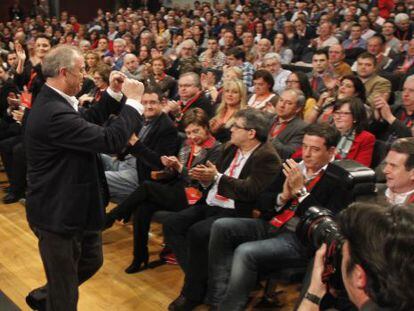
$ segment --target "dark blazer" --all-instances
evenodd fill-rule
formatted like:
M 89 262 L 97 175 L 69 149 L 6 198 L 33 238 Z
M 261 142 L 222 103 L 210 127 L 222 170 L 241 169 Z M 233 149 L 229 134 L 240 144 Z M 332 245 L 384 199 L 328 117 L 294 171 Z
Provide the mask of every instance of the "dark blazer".
M 166 114 L 162 113 L 154 122 L 154 123 L 142 142 L 140 139 L 135 145 L 127 150 L 127 152 L 133 154 L 137 159 L 137 167 L 139 182 L 141 183 L 145 180 L 149 180 L 153 169 L 155 171 L 163 169 L 163 166 L 160 159 L 161 155 L 168 155 L 168 156 L 177 154 L 179 146 L 178 132 L 173 122 Z M 139 126 L 138 133 L 142 126 Z
M 76 112 L 70 104 L 60 95 L 45 84 L 41 90 L 32 109 L 27 121 L 24 139 L 27 158 L 27 171 L 28 185 L 26 205 L 27 218 L 30 225 L 53 232 L 70 234 L 84 230 L 100 230 L 104 223 L 104 201 L 101 181 L 98 166 L 97 153 L 119 153 L 127 142 L 140 120 L 140 116 L 134 108 L 127 106 L 123 106 L 118 116 L 107 126 L 102 126 L 112 112 L 116 111 L 121 104 L 115 101 L 105 91 L 100 102 L 87 111 Z
M 221 178 L 218 185 L 218 194 L 231 199 L 235 200 L 235 207 L 236 217 L 252 217 L 252 212 L 256 205 L 256 201 L 261 193 L 274 182 L 281 167 L 281 161 L 278 155 L 270 143 L 264 143 L 259 146 L 248 159 L 241 172 L 239 178 L 235 178 L 224 175 Z M 217 168 L 219 172 L 224 173 L 231 163 L 235 155 L 238 148 L 232 144 L 227 144 L 224 149 L 220 159 L 217 164 Z
M 329 169 L 327 169 L 319 181 L 314 187 L 309 194 L 298 206 L 295 215 L 301 217 L 309 207 L 314 206 L 322 207 L 330 210 L 335 214 L 348 206 L 352 201 L 352 194 L 339 179 L 328 173 Z M 283 184 L 286 179 L 282 171 L 275 182 L 269 190 L 271 192 L 266 192 L 260 199 L 260 205 L 258 206 L 262 214 L 262 218 L 269 219 L 276 215 L 275 206 L 277 195 L 283 191 Z M 291 204 L 292 200 L 285 205 L 284 209 L 288 208 Z
M 391 109 L 393 114 L 397 119 L 391 124 L 383 120 L 374 120 L 370 125 L 369 132 L 373 133 L 377 139 L 387 142 L 392 142 L 393 139 L 407 137 L 411 137 L 412 135 L 411 128 L 406 125 L 401 119 L 403 119 L 403 115 L 407 113 L 403 105 L 395 105 L 391 107 Z
M 304 130 L 307 125 L 303 120 L 298 117 L 296 117 L 288 123 L 283 131 L 279 133 L 276 137 L 270 138 L 270 142 L 277 151 L 282 159 L 287 159 L 301 147 L 304 135 L 305 134 Z

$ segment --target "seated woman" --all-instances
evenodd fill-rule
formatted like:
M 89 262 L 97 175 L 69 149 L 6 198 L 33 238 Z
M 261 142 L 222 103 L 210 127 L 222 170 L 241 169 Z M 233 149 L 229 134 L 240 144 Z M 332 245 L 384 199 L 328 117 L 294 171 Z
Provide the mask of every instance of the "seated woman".
M 278 96 L 272 91 L 274 84 L 274 79 L 272 75 L 269 71 L 262 69 L 256 71 L 253 75 L 253 83 L 254 91 L 253 95 L 249 98 L 248 102 L 248 106 L 257 109 L 262 110 L 266 110 L 267 106 L 275 106 L 278 100 Z
M 319 99 L 310 112 L 306 114 L 305 121 L 309 123 L 316 123 L 314 122 L 322 123 L 326 122 L 333 125 L 333 118 L 332 113 L 335 102 L 339 99 L 350 97 L 358 97 L 364 104 L 366 100 L 365 87 L 361 80 L 357 77 L 353 75 L 346 75 L 340 79 L 338 87 L 336 79 L 330 78 L 324 79 L 324 82 L 328 90 L 320 95 Z
M 140 271 L 142 266 L 147 268 L 148 260 L 148 234 L 153 213 L 159 210 L 179 211 L 198 202 L 202 198 L 201 187 L 198 182 L 190 179 L 188 174 L 192 167 L 205 164 L 208 160 L 214 163 L 218 158 L 221 150 L 220 143 L 210 134 L 208 117 L 202 109 L 196 108 L 185 113 L 183 122 L 187 138 L 179 152 L 178 158 L 174 156 L 161 156 L 161 161 L 165 167 L 165 171 L 153 173 L 154 181 L 145 181 L 123 202 L 107 214 L 106 228 L 111 227 L 115 220 L 122 220 L 127 221 L 133 212 L 133 238 L 134 242 L 133 259 L 132 263 L 124 272 L 133 273 Z
M 221 143 L 227 142 L 230 138 L 231 132 L 230 130 L 234 122 L 234 116 L 238 111 L 247 107 L 246 99 L 247 95 L 246 87 L 242 81 L 238 79 L 231 79 L 224 82 L 223 88 L 223 92 L 222 101 L 218 107 L 215 117 L 210 120 L 210 128 L 212 133 L 218 141 L 223 142 Z
M 333 109 L 333 116 L 334 124 L 341 134 L 341 138 L 337 146 L 337 155 L 342 159 L 351 159 L 369 167 L 371 164 L 375 141 L 375 136 L 369 132 L 364 130 L 367 125 L 367 114 L 363 102 L 359 99 L 355 97 L 349 97 L 337 101 Z
M 288 64 L 290 64 L 293 58 L 293 52 L 289 47 L 287 44 L 288 40 L 286 36 L 283 32 L 278 32 L 275 36 L 274 40 L 273 51 L 281 56 L 281 62 L 283 65 Z

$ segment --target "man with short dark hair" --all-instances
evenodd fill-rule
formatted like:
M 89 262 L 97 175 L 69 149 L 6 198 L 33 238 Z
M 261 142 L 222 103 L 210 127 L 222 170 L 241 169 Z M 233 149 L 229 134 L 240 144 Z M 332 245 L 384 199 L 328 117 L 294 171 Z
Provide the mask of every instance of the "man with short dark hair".
M 312 124 L 306 128 L 302 146 L 303 152 L 303 159 L 299 164 L 290 158 L 283 165 L 283 172 L 276 180 L 277 185 L 271 187 L 273 191 L 268 193 L 260 199 L 258 207 L 261 212 L 261 219 L 248 219 L 234 218 L 220 219 L 214 222 L 210 239 L 209 260 L 209 282 L 207 298 L 207 302 L 220 310 L 244 310 L 249 294 L 255 287 L 259 273 L 273 271 L 306 263 L 307 257 L 305 248 L 299 241 L 296 235 L 295 230 L 298 221 L 311 206 L 324 206 L 335 214 L 347 206 L 351 199 L 349 192 L 341 182 L 327 173 L 331 161 L 335 154 L 335 148 L 340 136 L 337 130 L 326 124 Z
M 312 88 L 315 93 L 320 95 L 326 88 L 323 77 L 327 74 L 330 74 L 329 69 L 328 55 L 325 51 L 321 50 L 317 50 L 314 54 L 312 58 L 312 66 L 313 70 L 309 75 L 308 73 L 310 83 Z
M 221 70 L 225 63 L 226 59 L 226 55 L 221 51 L 219 49 L 218 43 L 216 38 L 214 37 L 210 37 L 207 42 L 207 50 L 201 53 L 200 57 L 199 55 L 199 60 L 203 67 L 208 68 L 219 69 Z
M 184 286 L 180 295 L 175 301 L 170 304 L 169 310 L 191 310 L 196 306 L 202 303 L 206 290 L 208 269 L 207 265 L 210 230 L 211 226 L 216 219 L 226 217 L 252 217 L 253 209 L 260 194 L 273 182 L 280 167 L 280 160 L 276 152 L 270 144 L 266 142 L 267 138 L 268 124 L 267 118 L 260 111 L 253 109 L 246 109 L 238 112 L 235 117 L 235 121 L 231 130 L 231 143 L 226 145 L 216 166 L 209 162 L 205 165 L 200 165 L 190 171 L 189 176 L 210 187 L 206 197 L 205 203 L 189 208 L 170 216 L 164 223 L 164 229 L 165 239 L 176 255 L 179 263 L 185 272 Z
M 362 34 L 362 29 L 360 24 L 354 23 L 351 27 L 350 37 L 343 42 L 342 44 L 345 50 L 358 48 L 365 49 L 367 44 L 365 40 L 361 38 Z
M 337 222 L 344 239 L 344 243 L 342 247 L 341 275 L 348 297 L 359 311 L 414 310 L 414 292 L 411 282 L 414 277 L 411 261 L 408 259 L 414 257 L 414 245 L 412 237 L 414 233 L 414 211 L 412 207 L 399 205 L 386 208 L 379 205 L 357 203 L 352 205 L 340 213 Z M 320 310 L 320 302 L 328 291 L 328 285 L 322 281 L 324 270 L 324 262 L 327 249 L 325 244 L 316 252 L 311 284 L 297 311 L 315 311 Z
M 243 71 L 243 81 L 245 84 L 247 88 L 251 87 L 253 83 L 254 66 L 250 63 L 251 62 L 246 61 L 246 54 L 243 50 L 238 47 L 229 50 L 226 55 L 227 55 L 226 64 L 231 67 L 231 66 L 235 66 L 240 67 Z
M 382 77 L 377 74 L 376 69 L 377 61 L 375 56 L 367 52 L 366 52 L 359 55 L 356 62 L 357 64 L 357 74 L 363 83 L 366 91 L 367 103 L 373 107 L 374 99 L 378 96 L 388 100 L 391 90 L 391 85 L 390 81 Z

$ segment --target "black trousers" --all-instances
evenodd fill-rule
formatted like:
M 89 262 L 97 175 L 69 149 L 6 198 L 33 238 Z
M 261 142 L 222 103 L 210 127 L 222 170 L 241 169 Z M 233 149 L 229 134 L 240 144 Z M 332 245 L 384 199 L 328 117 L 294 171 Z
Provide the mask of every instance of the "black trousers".
M 115 217 L 118 218 L 122 215 L 127 215 L 133 213 L 133 250 L 134 260 L 144 260 L 148 255 L 148 235 L 152 216 L 156 211 L 163 210 L 177 212 L 188 207 L 188 205 L 182 181 L 178 180 L 167 184 L 151 181 L 145 181 L 123 202 L 114 210 Z
M 50 232 L 36 228 L 32 228 L 39 240 L 39 249 L 46 274 L 47 280 L 46 290 L 42 287 L 32 291 L 30 295 L 40 301 L 46 299 L 47 311 L 59 311 L 57 310 L 73 311 L 77 310 L 78 294 L 78 286 L 94 275 L 99 269 L 103 263 L 102 243 L 101 232 L 84 232 L 74 235 L 64 235 Z
M 194 206 L 172 215 L 164 222 L 164 235 L 166 242 L 172 249 L 176 255 L 177 259 L 185 274 L 185 278 L 182 293 L 188 299 L 199 302 L 203 301 L 207 289 L 208 271 L 208 250 L 211 228 L 215 220 L 225 217 L 235 217 L 235 211 L 232 209 L 227 209 L 211 206 L 205 204 Z
M 185 195 L 183 183 L 179 182 L 172 184 L 163 184 L 151 181 L 145 181 L 142 185 L 127 198 L 121 205 L 133 203 L 129 206 L 134 206 L 135 210 L 133 218 L 134 240 L 134 260 L 144 260 L 146 255 L 148 257 L 148 233 L 150 228 L 152 216 L 156 211 L 164 210 L 165 211 L 178 212 L 188 207 L 187 199 Z

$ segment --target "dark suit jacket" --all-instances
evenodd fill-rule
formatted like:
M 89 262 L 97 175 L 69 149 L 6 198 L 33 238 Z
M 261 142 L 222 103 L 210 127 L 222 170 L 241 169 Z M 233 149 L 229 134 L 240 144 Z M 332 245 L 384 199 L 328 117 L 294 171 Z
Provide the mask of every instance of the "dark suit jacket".
M 119 109 L 120 104 L 110 97 L 107 93 L 103 94 L 101 101 L 89 110 L 79 113 L 60 95 L 48 86 L 44 85 L 36 100 L 27 121 L 24 140 L 27 158 L 27 171 L 28 185 L 26 207 L 27 217 L 30 224 L 41 229 L 59 233 L 70 234 L 84 230 L 100 230 L 104 222 L 104 202 L 96 153 L 118 153 L 124 148 L 130 136 L 140 121 L 140 116 L 134 108 L 125 105 L 116 119 L 107 126 L 102 126 L 111 113 Z
M 303 120 L 298 117 L 296 117 L 289 122 L 283 131 L 279 133 L 276 137 L 270 139 L 270 141 L 279 154 L 282 159 L 286 159 L 288 158 L 299 149 L 302 144 L 304 134 L 304 130 L 307 125 Z
M 352 194 L 339 179 L 328 173 L 329 169 L 327 169 L 319 181 L 314 187 L 309 194 L 298 206 L 295 215 L 301 217 L 309 207 L 314 206 L 322 207 L 330 210 L 335 214 L 348 206 L 352 201 Z M 260 199 L 260 205 L 258 206 L 262 214 L 262 218 L 269 219 L 276 215 L 275 208 L 276 199 L 277 195 L 283 191 L 283 185 L 285 178 L 283 172 L 281 172 L 275 183 L 269 190 L 270 192 L 265 193 Z M 292 202 L 292 200 L 285 205 L 284 209 L 288 208 Z
M 236 217 L 252 217 L 252 211 L 255 207 L 256 201 L 261 193 L 273 182 L 277 176 L 281 166 L 281 160 L 270 143 L 264 143 L 259 146 L 248 159 L 241 172 L 239 178 L 235 178 L 224 175 L 221 178 L 218 185 L 218 194 L 231 199 L 235 200 L 235 207 Z M 217 164 L 218 171 L 222 173 L 230 166 L 238 148 L 232 144 L 227 144 L 224 149 L 222 155 Z
M 139 182 L 141 183 L 146 180 L 150 180 L 151 171 L 154 170 L 156 171 L 164 168 L 161 162 L 160 158 L 163 154 L 168 156 L 177 154 L 179 146 L 178 132 L 173 122 L 166 114 L 162 113 L 154 122 L 154 123 L 142 142 L 140 139 L 134 146 L 128 149 L 128 152 L 135 156 L 137 159 L 137 167 Z M 138 133 L 142 126 L 141 125 L 137 131 Z

